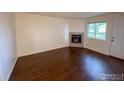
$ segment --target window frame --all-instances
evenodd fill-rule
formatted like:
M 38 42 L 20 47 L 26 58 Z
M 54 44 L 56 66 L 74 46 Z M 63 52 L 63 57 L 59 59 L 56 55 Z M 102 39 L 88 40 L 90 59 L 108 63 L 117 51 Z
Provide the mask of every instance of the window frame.
M 87 25 L 87 33 L 86 37 L 92 39 L 101 40 L 105 41 L 107 36 L 106 32 L 107 34 L 107 22 L 105 21 L 100 21 L 98 22 L 89 22 Z M 106 23 L 106 28 L 105 35 L 105 39 L 96 38 L 96 32 L 97 34 L 96 29 L 96 24 L 98 23 Z M 95 33 L 94 37 L 90 37 L 88 36 L 89 32 L 88 34 L 89 30 L 89 24 L 95 24 L 95 30 L 94 35 Z

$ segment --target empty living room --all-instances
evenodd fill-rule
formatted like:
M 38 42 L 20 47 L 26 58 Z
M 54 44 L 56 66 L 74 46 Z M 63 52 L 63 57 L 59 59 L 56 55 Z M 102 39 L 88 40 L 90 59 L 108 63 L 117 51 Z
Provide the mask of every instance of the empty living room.
M 123 81 L 124 79 L 124 20 L 124 12 L 114 12 L 17 12 L 0 12 L 0 80 L 3 81 Z

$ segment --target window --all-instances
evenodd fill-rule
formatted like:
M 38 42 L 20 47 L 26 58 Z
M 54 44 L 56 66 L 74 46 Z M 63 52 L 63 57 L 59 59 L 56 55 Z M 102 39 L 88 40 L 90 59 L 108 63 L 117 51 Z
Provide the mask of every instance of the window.
M 107 23 L 105 22 L 99 22 L 97 23 L 89 23 L 88 26 L 88 31 L 87 36 L 88 38 L 92 38 L 101 40 L 105 40 L 106 38 L 106 29 Z

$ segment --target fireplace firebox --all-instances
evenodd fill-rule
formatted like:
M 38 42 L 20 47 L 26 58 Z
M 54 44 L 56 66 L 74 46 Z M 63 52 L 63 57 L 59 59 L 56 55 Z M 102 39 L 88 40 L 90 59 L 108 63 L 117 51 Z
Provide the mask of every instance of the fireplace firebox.
M 81 37 L 83 36 L 81 35 L 72 35 L 71 38 L 71 43 L 81 43 L 81 39 L 83 39 Z

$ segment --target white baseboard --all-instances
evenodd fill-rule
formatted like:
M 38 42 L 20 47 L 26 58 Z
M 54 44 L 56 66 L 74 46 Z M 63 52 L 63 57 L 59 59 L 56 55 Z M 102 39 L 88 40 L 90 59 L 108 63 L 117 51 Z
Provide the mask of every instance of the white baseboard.
M 10 77 L 13 70 L 18 58 L 16 58 L 13 64 L 9 74 L 8 75 L 8 76 L 5 81 L 8 81 Z
M 69 47 L 69 45 L 64 45 L 66 46 L 62 46 L 53 48 L 47 50 L 37 51 L 39 52 L 34 52 L 22 55 L 18 55 L 17 57 L 19 58 L 20 57 L 26 56 L 34 54 L 41 53 L 53 50 L 66 47 Z

